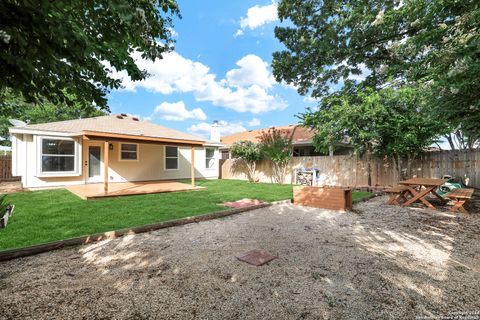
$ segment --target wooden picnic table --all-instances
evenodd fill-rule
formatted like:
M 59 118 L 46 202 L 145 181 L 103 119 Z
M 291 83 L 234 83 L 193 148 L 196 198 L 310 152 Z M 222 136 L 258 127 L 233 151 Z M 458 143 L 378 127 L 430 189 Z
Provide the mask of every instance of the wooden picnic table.
M 434 190 L 446 182 L 442 179 L 420 178 L 412 178 L 407 180 L 399 182 L 399 184 L 407 186 L 412 196 L 412 197 L 402 204 L 403 206 L 407 206 L 417 201 L 420 201 L 424 204 L 431 209 L 436 209 L 425 197 L 431 193 L 443 202 L 446 200 L 436 193 L 436 191 Z

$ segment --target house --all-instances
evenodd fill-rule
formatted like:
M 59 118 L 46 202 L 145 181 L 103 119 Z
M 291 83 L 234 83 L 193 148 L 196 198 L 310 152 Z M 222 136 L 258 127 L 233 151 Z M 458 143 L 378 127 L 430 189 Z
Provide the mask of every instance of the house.
M 123 114 L 47 123 L 19 126 L 10 128 L 12 143 L 12 174 L 20 177 L 24 188 L 50 187 L 80 185 L 95 183 L 103 185 L 105 192 L 109 190 L 109 183 L 166 180 L 190 179 L 194 185 L 194 178 L 217 179 L 219 174 L 219 129 L 217 125 L 212 126 L 212 136 L 218 141 L 207 141 L 203 138 L 188 134 Z
M 293 151 L 294 157 L 315 156 L 327 155 L 316 151 L 313 142 L 315 132 L 313 129 L 307 128 L 297 125 L 290 125 L 286 126 L 273 127 L 292 139 Z M 222 159 L 230 159 L 229 147 L 235 142 L 246 141 L 259 142 L 263 132 L 267 132 L 270 128 L 265 129 L 251 130 L 237 133 L 230 135 L 221 138 L 221 142 L 224 146 L 220 148 Z M 330 155 L 345 155 L 352 154 L 353 150 L 348 143 L 339 143 L 331 150 Z

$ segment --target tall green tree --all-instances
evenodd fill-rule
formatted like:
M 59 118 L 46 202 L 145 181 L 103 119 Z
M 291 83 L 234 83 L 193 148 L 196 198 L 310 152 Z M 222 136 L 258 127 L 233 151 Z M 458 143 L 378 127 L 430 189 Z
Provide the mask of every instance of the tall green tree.
M 368 182 L 371 186 L 371 175 L 370 160 L 372 155 L 383 157 L 390 157 L 394 162 L 400 176 L 405 172 L 407 176 L 411 176 L 411 164 L 413 159 L 435 141 L 435 137 L 443 134 L 447 129 L 425 106 L 424 100 L 421 92 L 413 88 L 404 88 L 400 89 L 386 88 L 376 91 L 370 88 L 359 91 L 352 95 L 338 94 L 332 95 L 322 100 L 320 110 L 309 110 L 300 116 L 303 125 L 314 128 L 317 132 L 314 142 L 320 151 L 324 151 L 347 138 L 358 154 L 366 156 L 367 165 Z M 402 170 L 402 162 L 405 158 L 406 170 Z
M 109 89 L 120 88 L 121 82 L 110 75 L 107 64 L 119 71 L 126 71 L 133 80 L 142 80 L 148 75 L 137 66 L 131 55 L 135 51 L 140 52 L 143 58 L 154 60 L 162 57 L 162 54 L 172 49 L 172 18 L 180 13 L 175 0 L 85 0 L 77 1 L 59 0 L 51 1 L 47 0 L 31 1 L 3 0 L 0 5 L 0 90 L 8 88 L 21 92 L 27 101 L 47 100 L 55 104 L 71 102 L 68 95 L 74 95 L 77 101 L 89 106 L 93 101 L 99 107 L 107 109 L 106 93 Z
M 281 0 L 278 6 L 278 13 L 281 20 L 291 22 L 288 26 L 275 28 L 275 35 L 287 48 L 273 54 L 273 71 L 275 79 L 296 85 L 301 94 L 310 94 L 314 97 L 323 98 L 332 94 L 331 88 L 336 85 L 351 88 L 368 86 L 377 90 L 386 86 L 425 86 L 431 91 L 429 104 L 432 110 L 449 125 L 462 130 L 471 138 L 479 137 L 480 127 L 480 82 L 478 76 L 480 69 L 480 2 L 476 0 L 376 0 L 367 1 L 346 0 Z M 344 90 L 345 95 L 355 94 L 356 90 Z M 366 75 L 365 81 L 358 81 L 358 74 Z
M 65 96 L 69 99 L 69 103 L 54 104 L 44 99 L 40 99 L 35 103 L 31 103 L 25 100 L 21 94 L 15 94 L 10 90 L 0 91 L 0 145 L 4 145 L 9 146 L 10 144 L 8 128 L 12 126 L 9 119 L 18 119 L 32 124 L 39 123 L 68 120 L 104 115 L 107 113 L 98 107 L 92 105 L 87 108 L 81 103 L 76 101 L 74 96 L 68 95 Z

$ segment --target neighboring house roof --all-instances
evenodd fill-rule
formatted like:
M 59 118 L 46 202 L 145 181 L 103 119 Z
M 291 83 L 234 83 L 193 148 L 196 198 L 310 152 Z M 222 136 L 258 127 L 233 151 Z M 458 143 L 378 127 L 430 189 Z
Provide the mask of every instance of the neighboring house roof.
M 286 126 L 279 126 L 274 128 L 282 133 L 287 135 L 292 138 L 293 145 L 311 144 L 315 133 L 313 129 L 302 127 L 298 125 L 290 125 Z M 228 136 L 222 137 L 221 142 L 227 146 L 225 147 L 230 147 L 233 143 L 241 141 L 246 141 L 259 142 L 261 136 L 263 132 L 268 132 L 268 130 L 272 128 L 268 128 L 264 129 L 252 130 L 236 133 Z
M 192 135 L 185 133 L 133 117 L 124 115 L 108 115 L 104 116 L 64 121 L 28 125 L 21 127 L 14 127 L 13 130 L 38 131 L 49 131 L 76 134 L 80 135 L 85 132 L 89 132 L 126 135 L 131 136 L 158 138 L 174 139 L 205 142 L 205 139 L 198 136 Z

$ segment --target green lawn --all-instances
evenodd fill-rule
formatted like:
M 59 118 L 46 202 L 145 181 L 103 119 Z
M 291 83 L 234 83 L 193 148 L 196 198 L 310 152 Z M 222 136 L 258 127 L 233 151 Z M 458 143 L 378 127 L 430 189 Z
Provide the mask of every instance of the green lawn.
M 153 223 L 224 210 L 226 208 L 217 204 L 224 202 L 238 200 L 244 198 L 253 198 L 266 201 L 274 201 L 292 198 L 292 185 L 258 184 L 252 184 L 244 181 L 232 180 L 206 180 L 197 181 L 197 185 L 208 187 L 204 190 L 175 193 L 167 193 L 110 198 L 88 201 L 81 199 L 64 189 L 17 193 L 8 196 L 8 201 L 16 205 L 15 211 L 6 228 L 0 231 L 0 250 L 21 247 L 79 236 Z M 363 197 L 369 193 L 353 193 L 354 200 Z

